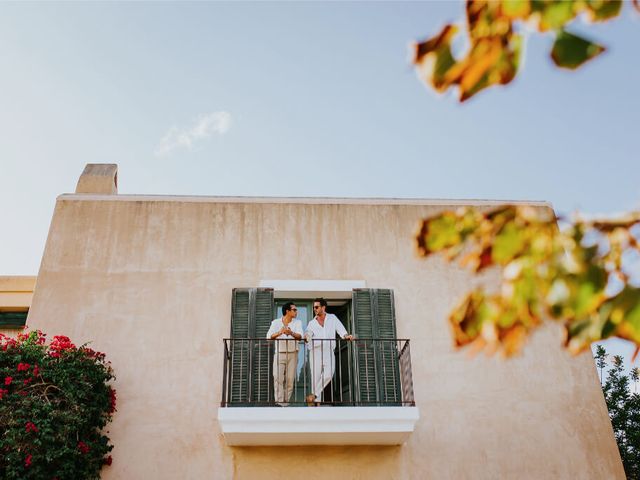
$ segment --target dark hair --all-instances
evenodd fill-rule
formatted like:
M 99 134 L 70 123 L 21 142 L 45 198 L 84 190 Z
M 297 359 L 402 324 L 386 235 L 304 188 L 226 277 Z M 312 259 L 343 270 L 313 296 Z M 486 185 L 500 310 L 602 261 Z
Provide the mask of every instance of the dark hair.
M 326 308 L 327 307 L 327 303 L 325 299 L 323 298 L 316 298 L 313 303 L 318 302 L 320 305 L 321 306 Z
M 285 315 L 286 315 L 286 311 L 287 313 L 295 304 L 294 302 L 290 302 L 290 301 L 283 304 L 282 309 L 282 314 Z

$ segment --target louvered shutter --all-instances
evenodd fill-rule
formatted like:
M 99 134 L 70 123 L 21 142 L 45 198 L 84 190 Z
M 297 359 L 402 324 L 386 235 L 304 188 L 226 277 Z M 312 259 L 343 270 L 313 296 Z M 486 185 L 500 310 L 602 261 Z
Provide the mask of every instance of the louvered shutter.
M 389 289 L 355 289 L 353 293 L 354 325 L 356 336 L 362 340 L 356 342 L 357 381 L 356 390 L 360 397 L 356 399 L 364 404 L 370 403 L 392 405 L 401 402 L 401 389 L 399 379 L 398 350 L 397 350 L 394 301 L 393 291 Z M 374 341 L 364 339 L 379 339 Z
M 271 395 L 270 367 L 272 355 L 269 344 L 265 339 L 270 325 L 273 308 L 273 289 L 241 288 L 235 288 L 232 294 L 231 338 L 232 336 L 231 348 L 230 403 L 267 403 Z
M 353 308 L 354 326 L 355 336 L 363 341 L 357 341 L 355 345 L 356 353 L 355 357 L 356 363 L 356 400 L 365 404 L 378 402 L 378 398 L 376 385 L 377 381 L 375 355 L 372 342 L 364 339 L 370 339 L 375 337 L 375 332 L 373 315 L 371 301 L 371 291 L 368 289 L 353 290 L 353 298 L 352 302 Z
M 273 289 L 255 289 L 254 314 L 254 332 L 252 336 L 257 339 L 253 346 L 251 400 L 253 402 L 261 404 L 267 404 L 273 397 L 272 364 L 274 349 L 273 342 L 266 341 L 266 336 L 273 318 L 274 302 Z

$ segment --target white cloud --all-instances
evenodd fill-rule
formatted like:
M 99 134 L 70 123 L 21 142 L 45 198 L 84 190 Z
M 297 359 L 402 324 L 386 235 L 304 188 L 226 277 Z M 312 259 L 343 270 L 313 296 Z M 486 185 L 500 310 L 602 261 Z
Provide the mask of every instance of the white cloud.
M 224 111 L 219 111 L 206 114 L 199 115 L 191 126 L 180 128 L 176 126 L 171 127 L 162 139 L 155 151 L 156 156 L 165 156 L 169 154 L 177 148 L 184 148 L 192 150 L 196 143 L 215 135 L 224 135 L 229 131 L 231 124 L 231 113 Z

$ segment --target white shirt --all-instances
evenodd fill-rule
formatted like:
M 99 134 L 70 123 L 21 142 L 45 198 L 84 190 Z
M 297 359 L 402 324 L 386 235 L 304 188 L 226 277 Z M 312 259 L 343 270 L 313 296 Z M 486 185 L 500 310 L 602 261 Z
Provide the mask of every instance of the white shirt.
M 294 352 L 298 350 L 298 341 L 293 336 L 286 334 L 276 337 L 276 353 Z M 285 327 L 282 317 L 273 320 L 266 336 L 267 339 Z M 291 331 L 302 336 L 303 332 L 300 320 L 292 319 L 288 326 Z M 278 341 L 283 339 L 291 340 L 293 341 Z
M 328 313 L 325 317 L 324 322 L 324 326 L 321 326 L 315 317 L 307 326 L 306 336 L 309 341 L 319 339 L 326 339 L 335 340 L 336 336 L 336 332 L 342 339 L 349 334 L 339 319 L 333 314 Z M 336 341 L 332 342 L 312 342 L 312 348 L 321 348 L 323 343 L 335 350 Z

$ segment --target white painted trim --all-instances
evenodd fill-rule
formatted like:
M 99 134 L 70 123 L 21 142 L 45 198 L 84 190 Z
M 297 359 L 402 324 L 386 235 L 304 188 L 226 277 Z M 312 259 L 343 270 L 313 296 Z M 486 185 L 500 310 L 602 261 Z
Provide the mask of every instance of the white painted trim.
M 366 288 L 366 282 L 363 280 L 261 280 L 258 287 L 274 289 L 274 296 L 276 299 L 285 298 L 307 298 L 324 297 L 328 299 L 351 299 L 353 288 Z
M 300 445 L 401 445 L 406 441 L 414 430 L 419 417 L 418 407 L 227 407 L 218 409 L 218 421 L 227 446 Z

